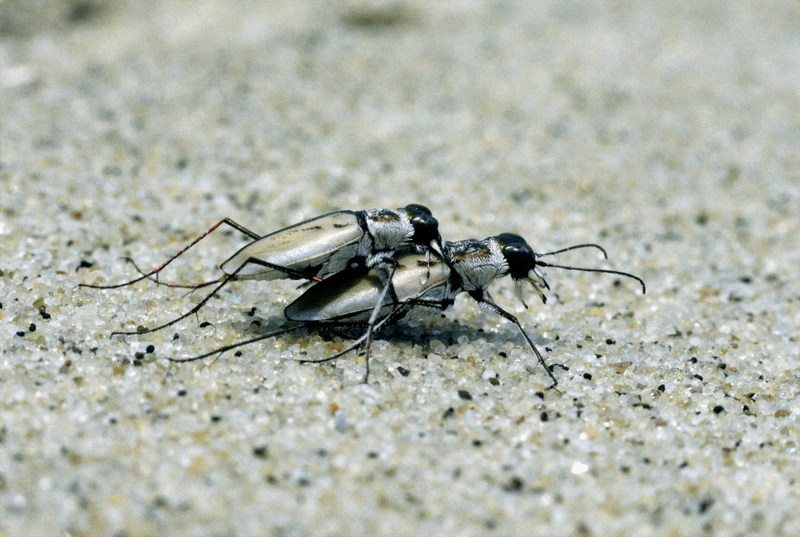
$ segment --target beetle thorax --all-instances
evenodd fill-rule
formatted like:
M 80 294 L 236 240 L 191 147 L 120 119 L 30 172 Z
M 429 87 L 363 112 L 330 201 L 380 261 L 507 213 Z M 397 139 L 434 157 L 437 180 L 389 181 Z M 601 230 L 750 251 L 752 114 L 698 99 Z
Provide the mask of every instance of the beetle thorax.
M 375 251 L 400 249 L 410 242 L 414 234 L 414 230 L 409 220 L 404 215 L 400 215 L 397 211 L 382 209 L 366 210 L 366 221 L 369 235 L 371 236 L 373 243 L 373 250 Z
M 503 276 L 508 273 L 508 264 L 497 241 L 492 238 L 480 241 L 474 240 L 460 241 L 451 245 L 453 256 L 453 265 L 461 279 L 464 291 L 470 291 L 487 288 L 492 281 Z

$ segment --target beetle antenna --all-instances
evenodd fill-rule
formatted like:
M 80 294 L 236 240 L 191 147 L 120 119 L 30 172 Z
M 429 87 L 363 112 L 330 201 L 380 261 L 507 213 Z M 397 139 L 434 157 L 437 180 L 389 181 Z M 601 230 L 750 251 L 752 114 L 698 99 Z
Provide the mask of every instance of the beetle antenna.
M 579 267 L 562 265 L 552 264 L 540 261 L 536 261 L 537 265 L 541 266 L 557 268 L 568 270 L 614 274 L 630 278 L 638 281 L 641 285 L 643 290 L 643 294 L 646 293 L 646 288 L 645 283 L 641 278 L 630 273 L 607 269 L 602 269 Z
M 594 243 L 583 243 L 564 248 L 558 250 L 545 253 L 537 254 L 535 255 L 538 257 L 553 255 L 561 253 L 572 250 L 584 248 L 595 248 L 601 251 L 605 259 L 609 259 L 607 253 L 605 249 L 599 245 Z

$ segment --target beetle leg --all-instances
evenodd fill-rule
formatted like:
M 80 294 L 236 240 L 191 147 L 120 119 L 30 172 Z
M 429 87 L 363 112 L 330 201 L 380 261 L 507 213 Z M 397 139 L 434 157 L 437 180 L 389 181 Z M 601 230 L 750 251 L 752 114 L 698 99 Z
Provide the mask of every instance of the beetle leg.
M 135 270 L 143 277 L 159 285 L 174 288 L 180 288 L 194 290 L 209 286 L 219 282 L 220 279 L 211 280 L 195 284 L 180 284 L 165 282 L 161 281 L 158 277 L 158 274 L 154 275 L 148 273 L 146 274 L 137 264 L 131 257 L 125 257 L 124 259 L 133 265 Z
M 306 359 L 299 360 L 299 362 L 304 364 L 309 363 L 322 363 L 334 360 L 346 354 L 355 350 L 367 341 L 371 336 L 369 330 L 360 337 L 345 349 L 325 358 L 312 360 Z M 397 304 L 391 312 L 375 323 L 372 327 L 372 333 L 376 332 L 381 329 L 384 325 L 389 324 L 414 306 L 408 302 L 406 303 Z M 367 368 L 363 382 L 367 384 L 369 376 L 369 362 L 367 356 Z M 353 323 L 322 323 L 325 324 L 332 324 L 337 325 Z
M 203 359 L 216 354 L 220 355 L 223 353 L 236 348 L 263 340 L 268 338 L 287 333 L 306 327 L 305 325 L 301 324 L 296 326 L 281 329 L 246 340 L 221 347 L 201 355 L 187 358 L 167 358 L 172 362 L 180 363 L 183 362 L 189 362 Z
M 243 269 L 245 265 L 254 264 L 259 265 L 285 274 L 292 279 L 304 279 L 314 283 L 322 281 L 322 279 L 315 276 L 321 266 L 306 267 L 308 268 L 302 270 L 286 267 L 265 261 L 254 257 L 249 257 L 244 263 L 228 276 L 231 278 Z
M 134 331 L 120 331 L 112 332 L 111 337 L 118 335 L 138 335 L 157 331 L 172 325 L 199 311 L 204 305 L 226 285 L 230 282 L 237 280 L 237 274 L 249 264 L 253 263 L 273 269 L 285 271 L 290 274 L 300 273 L 301 272 L 283 267 L 254 258 L 249 258 L 233 272 L 225 275 L 215 282 L 211 283 L 219 283 L 210 293 L 186 313 L 175 318 L 168 322 L 152 328 L 145 328 L 141 327 Z
M 548 365 L 543 357 L 516 317 L 502 308 L 492 301 L 484 296 L 479 288 L 478 292 L 470 292 L 471 296 L 483 307 L 506 319 L 515 324 L 536 356 L 539 362 L 545 369 L 547 373 L 553 382 L 550 388 L 555 388 L 558 382 L 551 370 L 551 366 Z
M 366 370 L 363 383 L 368 383 L 370 368 L 369 360 L 370 356 L 370 351 L 378 316 L 384 304 L 387 292 L 391 291 L 392 299 L 392 303 L 397 303 L 398 301 L 396 293 L 392 284 L 392 280 L 396 266 L 396 263 L 390 263 L 388 270 L 383 264 L 378 268 L 378 272 L 384 284 L 383 288 L 378 298 L 368 321 L 368 327 L 366 332 L 365 349 L 365 354 Z
M 210 234 L 223 224 L 225 224 L 231 227 L 254 240 L 261 238 L 259 235 L 251 231 L 240 224 L 229 218 L 223 218 L 166 261 L 148 273 L 140 273 L 139 277 L 123 283 L 110 285 L 79 284 L 79 287 L 85 287 L 99 289 L 111 289 L 118 288 L 134 284 L 145 279 L 149 279 L 157 283 L 162 283 L 158 281 L 158 274 L 172 262 L 204 238 Z M 213 284 L 220 280 L 216 280 L 198 285 L 200 287 Z M 180 287 L 180 285 L 168 284 L 163 285 Z M 125 259 L 132 261 L 129 257 Z

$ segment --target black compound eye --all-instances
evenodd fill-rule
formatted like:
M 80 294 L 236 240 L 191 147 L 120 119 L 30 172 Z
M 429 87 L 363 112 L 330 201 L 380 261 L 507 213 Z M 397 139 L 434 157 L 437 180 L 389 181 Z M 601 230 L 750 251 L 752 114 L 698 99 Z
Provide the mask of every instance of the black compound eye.
M 509 273 L 512 278 L 518 279 L 527 277 L 530 270 L 535 267 L 535 256 L 531 247 L 523 241 L 522 243 L 516 242 L 504 245 L 502 252 L 509 266 Z
M 419 204 L 410 204 L 404 207 L 404 208 L 410 215 L 414 216 L 422 214 L 432 216 L 432 212 L 426 206 Z
M 433 240 L 440 240 L 438 228 L 438 221 L 432 216 L 428 214 L 419 214 L 412 217 L 410 221 L 414 231 L 413 241 L 418 244 L 428 246 Z

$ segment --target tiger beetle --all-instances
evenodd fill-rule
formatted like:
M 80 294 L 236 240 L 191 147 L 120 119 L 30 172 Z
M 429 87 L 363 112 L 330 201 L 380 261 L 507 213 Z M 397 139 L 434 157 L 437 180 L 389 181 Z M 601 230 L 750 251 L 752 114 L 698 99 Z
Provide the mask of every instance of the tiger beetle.
M 411 204 L 399 209 L 377 209 L 358 211 L 342 210 L 321 215 L 263 236 L 257 234 L 229 218 L 222 219 L 161 265 L 147 273 L 140 272 L 140 277 L 118 284 L 106 285 L 80 284 L 80 286 L 98 289 L 112 289 L 131 285 L 145 279 L 167 286 L 194 289 L 217 284 L 214 289 L 188 312 L 163 324 L 150 328 L 140 327 L 135 331 L 117 331 L 110 335 L 131 335 L 149 333 L 168 327 L 197 312 L 229 282 L 240 280 L 304 279 L 311 282 L 320 282 L 331 275 L 341 272 L 363 273 L 370 269 L 377 270 L 384 284 L 383 296 L 392 295 L 391 285 L 395 257 L 398 253 L 415 252 L 430 257 L 431 253 L 442 256 L 444 247 L 438 228 L 438 222 L 427 207 L 417 204 Z M 176 259 L 223 224 L 228 226 L 253 239 L 221 264 L 222 276 L 214 280 L 190 285 L 161 282 L 158 274 Z
M 558 384 L 552 370 L 516 317 L 495 303 L 487 288 L 495 280 L 508 275 L 516 282 L 517 295 L 527 310 L 523 294 L 523 285 L 526 281 L 534 288 L 544 304 L 549 286 L 539 268 L 548 267 L 571 270 L 614 274 L 634 279 L 642 285 L 643 294 L 646 290 L 644 280 L 632 274 L 615 270 L 570 266 L 545 262 L 540 258 L 582 248 L 597 248 L 607 258 L 606 250 L 594 243 L 580 244 L 538 255 L 520 235 L 504 233 L 481 240 L 472 239 L 445 243 L 446 261 L 415 253 L 402 254 L 396 258 L 392 281 L 393 296 L 387 296 L 385 285 L 379 273 L 373 270 L 365 275 L 344 271 L 313 285 L 284 309 L 286 319 L 299 323 L 194 357 L 170 359 L 177 362 L 198 360 L 264 339 L 303 328 L 316 328 L 350 326 L 366 326 L 368 330 L 343 351 L 319 360 L 300 360 L 304 363 L 317 363 L 331 361 L 364 345 L 366 356 L 365 383 L 369 377 L 369 350 L 373 332 L 410 316 L 420 309 L 447 310 L 458 295 L 465 291 L 482 307 L 506 319 L 514 324 L 552 381 L 552 388 Z

